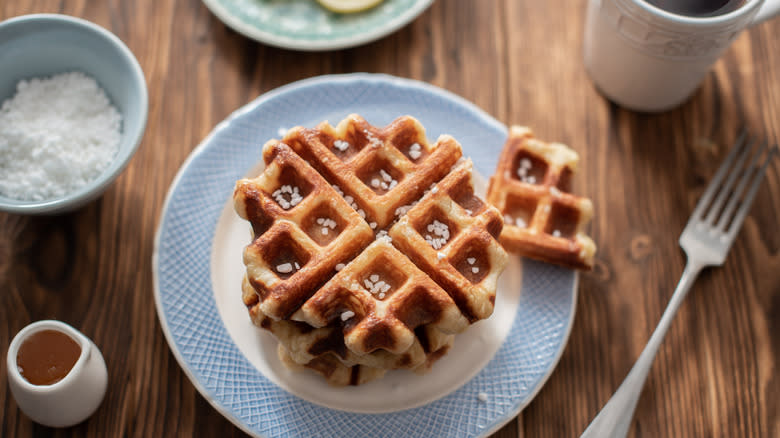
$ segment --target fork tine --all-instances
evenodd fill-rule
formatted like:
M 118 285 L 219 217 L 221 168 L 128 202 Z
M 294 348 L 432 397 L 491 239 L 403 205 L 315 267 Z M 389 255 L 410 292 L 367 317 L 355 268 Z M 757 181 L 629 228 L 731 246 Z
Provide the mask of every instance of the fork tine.
M 738 152 L 746 141 L 747 131 L 743 129 L 728 155 L 714 176 L 700 199 L 690 219 L 699 219 L 703 215 L 705 208 L 709 205 L 711 200 L 720 184 L 721 181 L 730 167 Z
M 718 190 L 718 196 L 712 204 L 707 215 L 705 222 L 710 225 L 714 225 L 715 221 L 717 218 L 727 197 L 731 191 L 738 175 L 754 146 L 755 142 L 753 139 L 748 139 L 741 146 L 736 163 L 731 166 L 727 180 Z
M 778 151 L 777 145 L 774 145 L 768 154 L 765 161 L 761 167 L 747 193 L 744 200 L 736 214 L 727 233 L 726 238 L 732 240 L 740 228 L 748 212 L 768 166 L 774 156 Z
M 716 226 L 716 229 L 725 231 L 727 225 L 737 204 L 737 201 L 741 198 L 746 186 L 748 182 L 758 170 L 756 164 L 758 160 L 769 146 L 768 141 L 764 141 L 757 153 L 754 154 L 748 166 L 745 170 L 738 184 L 731 195 L 728 203 L 724 209 Z

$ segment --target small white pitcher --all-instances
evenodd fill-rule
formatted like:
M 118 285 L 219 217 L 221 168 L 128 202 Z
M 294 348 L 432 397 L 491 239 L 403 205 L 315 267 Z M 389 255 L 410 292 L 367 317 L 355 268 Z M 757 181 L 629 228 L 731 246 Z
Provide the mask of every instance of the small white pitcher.
M 584 56 L 585 66 L 596 87 L 609 99 L 628 109 L 650 112 L 664 111 L 679 105 L 692 95 L 715 62 L 742 30 L 770 18 L 780 12 L 780 0 L 748 0 L 736 10 L 722 15 L 703 17 L 693 17 L 674 14 L 641 0 L 589 0 L 584 39 Z
M 15 336 L 10 345 L 7 356 L 7 371 L 10 389 L 20 409 L 35 422 L 52 427 L 67 427 L 80 423 L 94 413 L 105 395 L 108 379 L 105 361 L 97 346 L 88 338 L 70 325 L 54 320 L 42 320 L 26 326 Z M 17 366 L 17 355 L 21 345 L 27 337 L 42 330 L 56 330 L 68 335 L 81 347 L 81 354 L 72 368 L 62 380 L 50 385 L 34 385 L 27 381 L 20 373 Z

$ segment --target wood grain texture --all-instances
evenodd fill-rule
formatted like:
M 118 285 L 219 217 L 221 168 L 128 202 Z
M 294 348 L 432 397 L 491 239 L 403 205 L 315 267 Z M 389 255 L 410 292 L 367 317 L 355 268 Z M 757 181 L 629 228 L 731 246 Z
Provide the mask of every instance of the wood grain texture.
M 4 353 L 16 332 L 32 321 L 47 318 L 66 320 L 92 338 L 103 351 L 109 369 L 110 389 L 99 411 L 85 423 L 69 429 L 50 429 L 34 424 L 17 409 L 4 377 L 0 379 L 0 436 L 245 436 L 208 405 L 181 371 L 162 334 L 153 303 L 151 264 L 153 238 L 167 189 L 183 160 L 220 120 L 262 93 L 295 80 L 322 74 L 361 71 L 387 73 L 426 81 L 465 97 L 505 123 L 530 125 L 540 138 L 567 143 L 580 152 L 583 164 L 575 181 L 578 192 L 591 196 L 596 207 L 591 233 L 599 248 L 595 271 L 582 275 L 575 325 L 559 365 L 534 401 L 495 437 L 566 437 L 580 434 L 624 378 L 658 321 L 685 263 L 676 241 L 693 206 L 742 126 L 774 143 L 780 140 L 780 19 L 744 32 L 716 65 L 694 97 L 679 109 L 656 115 L 635 114 L 609 103 L 595 91 L 583 68 L 581 42 L 586 1 L 440 0 L 411 24 L 378 42 L 346 51 L 303 53 L 272 48 L 249 40 L 224 27 L 198 0 L 30 0 L 0 2 L 0 19 L 36 12 L 59 12 L 88 19 L 116 33 L 136 55 L 146 75 L 150 98 L 149 119 L 143 143 L 127 169 L 102 198 L 71 214 L 52 217 L 24 217 L 0 213 L 0 343 Z M 640 401 L 630 435 L 637 437 L 780 437 L 780 382 L 776 371 L 780 349 L 780 160 L 775 161 L 724 267 L 703 272 L 682 307 L 660 351 Z

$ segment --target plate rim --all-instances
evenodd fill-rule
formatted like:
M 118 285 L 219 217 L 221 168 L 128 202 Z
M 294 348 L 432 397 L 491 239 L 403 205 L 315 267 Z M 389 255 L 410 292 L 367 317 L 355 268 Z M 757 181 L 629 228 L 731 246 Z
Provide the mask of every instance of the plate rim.
M 530 392 L 525 402 L 520 404 L 518 408 L 497 419 L 493 427 L 486 429 L 484 433 L 478 435 L 478 438 L 484 438 L 498 431 L 518 415 L 532 402 L 543 388 L 557 367 L 563 354 L 566 349 L 573 326 L 576 312 L 576 306 L 578 298 L 580 272 L 574 269 L 574 276 L 571 315 L 567 324 L 567 328 L 562 340 L 561 346 L 556 353 L 555 357 L 552 359 L 550 367 L 546 370 L 545 374 L 540 378 L 539 383 L 534 390 Z
M 223 23 L 240 34 L 250 39 L 276 47 L 295 50 L 316 52 L 321 51 L 344 49 L 358 46 L 372 42 L 391 34 L 408 24 L 421 14 L 433 4 L 434 0 L 416 0 L 414 5 L 390 21 L 384 26 L 373 32 L 364 32 L 354 36 L 336 38 L 327 40 L 306 38 L 294 38 L 278 35 L 247 24 L 221 4 L 221 0 L 202 0 L 203 4 Z
M 269 437 L 252 428 L 216 400 L 211 390 L 204 386 L 189 367 L 188 363 L 178 348 L 168 323 L 163 306 L 159 278 L 159 257 L 164 220 L 167 214 L 175 190 L 191 164 L 199 155 L 205 151 L 213 139 L 236 119 L 268 101 L 291 90 L 321 83 L 348 82 L 363 80 L 389 83 L 410 88 L 421 88 L 454 101 L 469 108 L 483 118 L 485 122 L 499 126 L 506 131 L 507 127 L 477 105 L 458 95 L 439 87 L 421 81 L 380 73 L 348 73 L 316 76 L 292 82 L 263 93 L 232 112 L 225 119 L 221 121 L 203 138 L 182 163 L 170 183 L 158 219 L 153 246 L 152 261 L 152 274 L 155 308 L 160 326 L 169 349 L 183 372 L 203 398 L 219 413 L 244 432 L 253 437 L 267 438 Z M 570 316 L 559 348 L 545 373 L 540 378 L 537 386 L 528 396 L 525 401 L 496 419 L 492 427 L 484 429 L 477 437 L 485 437 L 497 431 L 514 418 L 532 402 L 547 382 L 559 363 L 568 343 L 576 314 L 580 275 L 579 271 L 574 270 Z

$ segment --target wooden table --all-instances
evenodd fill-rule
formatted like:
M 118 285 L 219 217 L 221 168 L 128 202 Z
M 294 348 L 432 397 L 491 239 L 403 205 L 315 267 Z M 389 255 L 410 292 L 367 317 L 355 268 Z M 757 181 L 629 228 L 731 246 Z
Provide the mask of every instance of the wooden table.
M 166 191 L 183 160 L 214 126 L 235 109 L 277 86 L 316 75 L 359 71 L 380 72 L 426 81 L 465 97 L 507 124 L 529 124 L 540 138 L 567 143 L 580 152 L 583 164 L 575 182 L 578 192 L 591 196 L 596 207 L 591 233 L 599 248 L 595 270 L 581 276 L 576 318 L 567 347 L 554 373 L 532 403 L 495 436 L 566 437 L 580 434 L 624 378 L 656 324 L 685 265 L 676 241 L 697 199 L 741 126 L 776 143 L 780 138 L 780 20 L 764 24 L 742 34 L 687 104 L 661 115 L 643 115 L 620 109 L 596 93 L 581 63 L 585 0 L 438 1 L 409 26 L 377 42 L 349 50 L 321 53 L 302 53 L 272 48 L 244 38 L 222 24 L 197 0 L 159 1 L 33 0 L 0 2 L 0 19 L 36 12 L 57 12 L 86 18 L 115 32 L 137 56 L 148 80 L 150 103 L 146 134 L 138 152 L 116 183 L 98 200 L 73 213 L 54 217 L 24 217 L 0 213 L 0 344 L 4 353 L 16 332 L 35 319 L 56 318 L 78 327 L 98 344 L 108 363 L 110 386 L 105 401 L 93 417 L 75 428 L 55 430 L 36 425 L 18 410 L 4 377 L 0 379 L 0 436 L 243 436 L 242 432 L 210 407 L 181 371 L 163 336 L 153 302 L 151 258 L 154 236 Z M 640 401 L 631 434 L 638 437 L 780 436 L 780 381 L 775 373 L 780 349 L 780 160 L 775 161 L 724 267 L 703 272 L 678 315 L 660 351 Z

